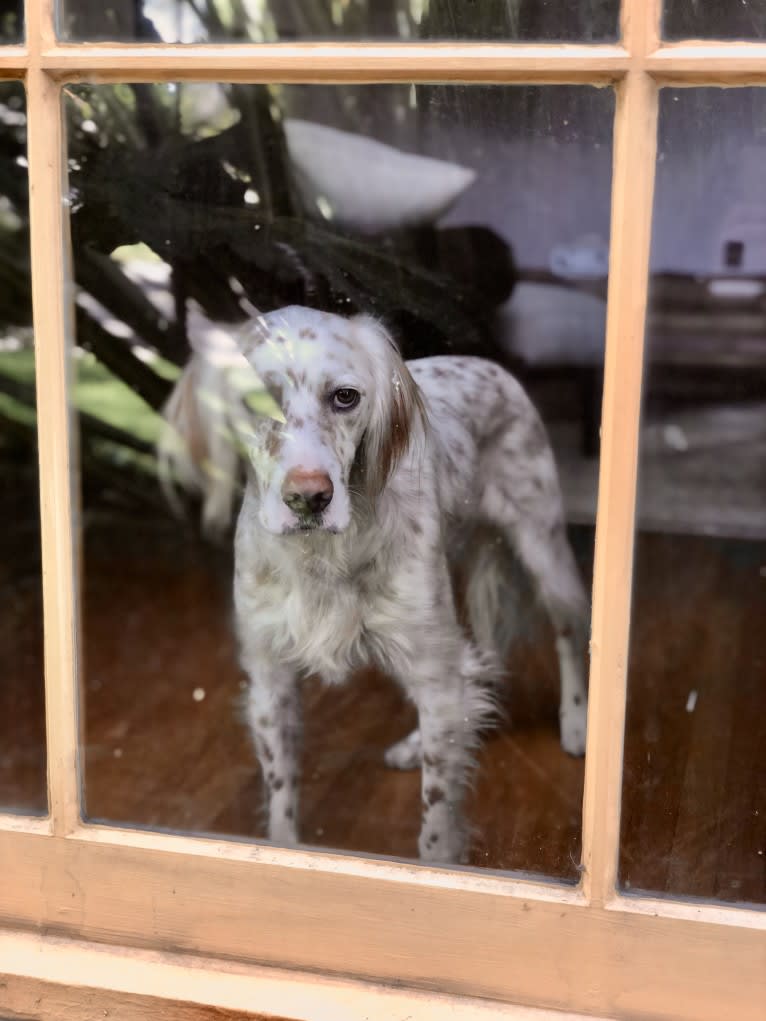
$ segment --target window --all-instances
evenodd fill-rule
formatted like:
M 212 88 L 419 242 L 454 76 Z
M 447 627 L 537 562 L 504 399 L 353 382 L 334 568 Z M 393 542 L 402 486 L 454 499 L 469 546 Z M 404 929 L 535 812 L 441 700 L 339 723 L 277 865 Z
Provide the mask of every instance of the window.
M 8 507 L 7 587 L 18 623 L 1 639 L 16 661 L 6 696 L 22 730 L 5 724 L 0 764 L 1 984 L 2 1013 L 49 1018 L 86 1005 L 173 1018 L 220 1007 L 249 1017 L 538 1016 L 557 1010 L 607 1017 L 759 1018 L 766 1002 L 762 689 L 764 320 L 760 177 L 766 55 L 760 42 L 672 42 L 691 33 L 757 40 L 759 18 L 734 23 L 722 6 L 698 27 L 696 5 L 623 0 L 619 33 L 615 3 L 583 3 L 575 15 L 548 3 L 476 4 L 164 4 L 52 5 L 32 1 L 7 19 L 2 48 L 0 221 L 8 280 L 0 350 L 2 453 L 20 480 Z M 473 354 L 505 337 L 511 362 L 541 411 L 557 459 L 574 557 L 592 596 L 587 749 L 584 764 L 557 749 L 554 642 L 543 619 L 529 625 L 512 663 L 540 684 L 518 683 L 512 699 L 518 726 L 486 741 L 469 813 L 478 830 L 468 868 L 415 864 L 418 776 L 383 772 L 384 745 L 414 722 L 380 678 L 368 678 L 368 706 L 308 691 L 314 722 L 342 712 L 358 751 L 327 744 L 308 718 L 303 847 L 266 844 L 255 820 L 259 778 L 232 704 L 241 693 L 225 611 L 232 564 L 168 517 L 154 475 L 156 416 L 188 356 L 187 340 L 240 320 L 243 305 L 309 304 L 379 313 L 414 354 Z M 37 581 L 35 487 L 39 486 L 48 815 L 41 779 L 42 706 L 36 701 Z M 454 190 L 434 214 L 403 225 L 394 204 L 416 201 L 419 157 L 431 160 L 422 202 L 434 204 L 437 179 Z M 359 177 L 372 183 L 393 159 L 408 188 L 376 187 L 354 204 Z M 28 160 L 32 322 L 25 313 Z M 360 169 L 333 191 L 333 169 L 351 165 L 361 143 Z M 395 825 L 380 827 L 377 806 L 388 796 Z

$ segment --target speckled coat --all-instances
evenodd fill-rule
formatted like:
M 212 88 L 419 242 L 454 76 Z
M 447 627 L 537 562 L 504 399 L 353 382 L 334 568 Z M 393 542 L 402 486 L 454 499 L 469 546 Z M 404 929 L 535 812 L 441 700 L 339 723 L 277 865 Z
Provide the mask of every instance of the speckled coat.
M 419 727 L 385 754 L 391 767 L 422 769 L 423 816 L 419 842 L 420 858 L 446 862 L 465 860 L 470 849 L 462 801 L 480 731 L 493 718 L 493 693 L 513 623 L 511 555 L 527 569 L 554 625 L 561 678 L 560 726 L 563 749 L 576 756 L 584 751 L 586 714 L 584 663 L 588 621 L 587 602 L 567 539 L 555 463 L 541 420 L 518 382 L 497 365 L 476 358 L 443 356 L 404 363 L 392 339 L 377 321 L 364 317 L 349 319 L 294 306 L 255 319 L 237 339 L 240 372 L 246 364 L 266 387 L 280 410 L 271 417 L 254 415 L 243 401 L 241 377 L 196 355 L 168 405 L 167 416 L 185 442 L 163 444 L 164 469 L 204 489 L 209 523 L 227 517 L 235 474 L 231 436 L 245 455 L 247 482 L 236 531 L 234 597 L 242 664 L 249 677 L 248 715 L 266 786 L 269 838 L 287 846 L 299 841 L 300 681 L 315 672 L 330 684 L 343 683 L 361 665 L 373 661 L 397 681 L 418 708 Z M 331 480 L 332 502 L 308 524 L 284 500 L 284 478 L 295 467 L 320 472 Z M 450 561 L 459 556 L 467 568 L 468 634 L 458 622 L 451 584 Z M 337 392 L 357 402 L 350 408 L 337 406 Z

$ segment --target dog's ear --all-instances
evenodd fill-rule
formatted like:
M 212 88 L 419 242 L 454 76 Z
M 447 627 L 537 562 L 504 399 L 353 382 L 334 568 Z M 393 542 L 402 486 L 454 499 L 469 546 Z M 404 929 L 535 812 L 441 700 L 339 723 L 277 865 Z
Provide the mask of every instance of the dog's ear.
M 374 502 L 383 490 L 402 456 L 409 449 L 411 444 L 421 439 L 425 422 L 425 411 L 420 391 L 408 370 L 393 338 L 376 320 L 366 316 L 360 316 L 352 320 L 362 336 L 363 347 L 370 353 L 375 379 L 375 391 L 372 397 L 372 413 L 364 437 L 362 455 L 365 484 L 369 499 Z
M 157 445 L 159 479 L 171 506 L 178 512 L 180 508 L 176 487 L 201 494 L 203 499 L 202 519 L 204 531 L 214 534 L 223 532 L 230 523 L 240 475 L 239 452 L 228 420 L 227 407 L 230 397 L 227 391 L 225 375 L 201 355 L 195 354 L 182 372 L 162 412 L 164 423 Z
M 164 461 L 173 459 L 179 482 L 183 485 L 192 488 L 200 484 L 200 473 L 209 456 L 208 445 L 198 400 L 198 389 L 200 372 L 199 359 L 193 356 L 182 372 L 161 412 L 165 423 L 159 441 L 160 458 Z

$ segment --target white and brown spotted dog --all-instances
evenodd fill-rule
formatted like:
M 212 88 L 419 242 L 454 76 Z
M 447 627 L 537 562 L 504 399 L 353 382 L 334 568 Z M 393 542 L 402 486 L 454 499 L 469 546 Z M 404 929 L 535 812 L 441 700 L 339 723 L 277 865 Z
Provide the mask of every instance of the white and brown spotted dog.
M 279 844 L 293 845 L 299 840 L 300 681 L 316 672 L 329 684 L 340 684 L 361 664 L 373 662 L 398 681 L 418 709 L 419 728 L 388 751 L 385 761 L 399 769 L 422 767 L 423 816 L 418 848 L 423 859 L 445 862 L 463 861 L 467 852 L 462 803 L 479 731 L 494 711 L 490 684 L 504 655 L 512 602 L 505 598 L 509 549 L 526 568 L 554 624 L 561 682 L 560 722 L 562 747 L 575 756 L 584 752 L 586 724 L 584 661 L 588 624 L 588 603 L 567 540 L 555 463 L 541 420 L 519 384 L 499 366 L 471 357 L 435 357 L 404 363 L 390 335 L 370 317 L 347 319 L 296 306 L 253 319 L 224 359 L 195 354 L 166 407 L 170 428 L 160 445 L 164 473 L 203 490 L 208 524 L 224 523 L 231 512 L 239 456 L 244 453 L 248 479 L 235 537 L 235 608 L 242 663 L 250 679 L 248 715 L 268 793 L 268 835 Z M 458 548 L 468 561 L 467 606 L 471 638 L 458 623 L 448 567 Z M 247 399 L 262 382 L 279 407 L 272 417 L 256 414 Z

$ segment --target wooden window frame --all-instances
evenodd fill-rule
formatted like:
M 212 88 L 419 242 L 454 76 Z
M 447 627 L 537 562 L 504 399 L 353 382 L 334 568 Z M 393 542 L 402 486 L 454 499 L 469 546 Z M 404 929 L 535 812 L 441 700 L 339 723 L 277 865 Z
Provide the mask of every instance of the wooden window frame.
M 0 48 L 0 77 L 24 80 L 27 96 L 33 304 L 36 347 L 45 645 L 45 673 L 50 817 L 44 820 L 0 815 L 0 1010 L 41 1017 L 78 1016 L 88 1006 L 125 1018 L 196 1018 L 205 1005 L 262 1017 L 317 1018 L 549 1018 L 566 1011 L 616 1018 L 762 1021 L 766 995 L 766 913 L 738 907 L 623 894 L 616 888 L 641 391 L 646 316 L 659 86 L 766 84 L 766 44 L 692 41 L 663 45 L 660 39 L 660 0 L 623 0 L 620 45 L 416 44 L 99 45 L 57 42 L 52 0 L 27 0 L 25 45 Z M 418 82 L 572 83 L 610 85 L 616 89 L 607 334 L 594 576 L 589 715 L 583 817 L 583 873 L 576 888 L 502 875 L 83 824 L 80 814 L 77 569 L 68 378 L 70 315 L 61 87 L 80 81 Z

